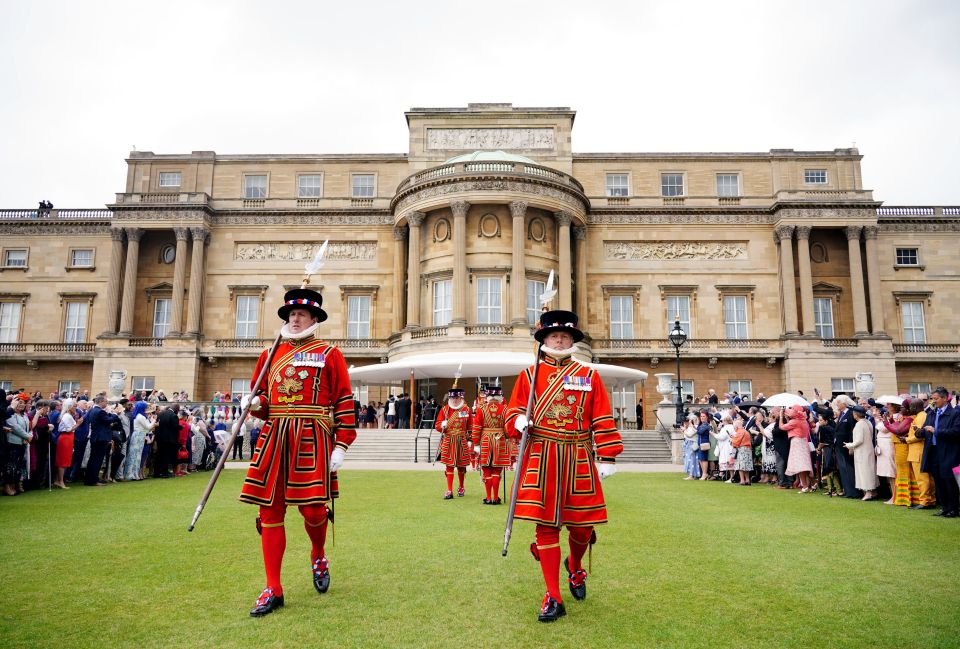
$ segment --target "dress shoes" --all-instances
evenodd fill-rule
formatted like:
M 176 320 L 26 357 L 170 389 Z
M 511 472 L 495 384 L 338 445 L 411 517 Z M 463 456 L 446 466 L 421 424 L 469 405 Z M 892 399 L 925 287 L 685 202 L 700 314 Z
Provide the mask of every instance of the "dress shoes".
M 489 505 L 493 502 L 487 499 L 483 499 L 482 503 L 485 505 Z
M 499 498 L 490 501 L 490 504 L 493 505 L 500 505 L 502 504 L 502 500 Z
M 284 598 L 282 594 L 275 595 L 273 589 L 268 587 L 264 589 L 258 598 L 254 607 L 250 612 L 251 617 L 259 617 L 264 616 L 283 606 L 284 604 Z
M 945 518 L 956 518 L 960 517 L 960 513 L 956 511 L 951 511 L 943 514 L 944 519 Z
M 464 497 L 465 493 L 465 489 L 463 487 L 459 487 L 457 491 L 457 496 L 460 497 Z
M 570 592 L 576 600 L 584 600 L 586 597 L 586 582 L 587 573 L 582 569 L 571 571 L 569 567 L 569 557 L 564 559 L 564 566 L 568 573 L 568 581 Z
M 453 499 L 453 496 L 452 492 L 448 491 L 447 491 L 443 497 L 444 500 L 448 500 Z
M 945 510 L 941 510 L 937 512 L 932 515 L 936 517 L 941 517 L 945 516 L 947 512 Z
M 322 594 L 327 592 L 329 588 L 330 582 L 329 563 L 326 557 L 323 557 L 314 561 L 312 565 L 313 581 L 314 586 L 318 593 Z
M 564 604 L 554 599 L 547 594 L 544 599 L 538 618 L 539 622 L 552 622 L 566 615 Z

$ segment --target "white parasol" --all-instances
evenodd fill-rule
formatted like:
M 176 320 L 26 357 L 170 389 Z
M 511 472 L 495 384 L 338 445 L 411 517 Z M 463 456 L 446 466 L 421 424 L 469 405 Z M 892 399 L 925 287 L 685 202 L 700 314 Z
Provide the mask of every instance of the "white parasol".
M 764 401 L 763 407 L 788 407 L 796 405 L 807 407 L 811 404 L 802 397 L 791 393 L 780 393 L 771 396 Z

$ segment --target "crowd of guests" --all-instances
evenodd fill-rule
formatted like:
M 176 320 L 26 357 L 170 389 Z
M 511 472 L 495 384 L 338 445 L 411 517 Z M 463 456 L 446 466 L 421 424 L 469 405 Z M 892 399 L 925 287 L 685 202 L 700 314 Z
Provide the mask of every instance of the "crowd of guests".
M 179 398 L 167 400 L 160 390 L 149 393 L 136 392 L 116 403 L 108 403 L 105 392 L 91 396 L 86 392 L 51 394 L 47 399 L 37 392 L 31 394 L 21 391 L 9 394 L 0 389 L 0 471 L 5 495 L 14 496 L 31 489 L 69 489 L 71 483 L 99 486 L 119 482 L 183 476 L 195 471 L 212 468 L 224 451 L 229 435 L 225 414 L 217 409 L 186 408 Z M 243 459 L 244 438 L 248 439 L 251 458 L 263 423 L 251 417 L 245 423 L 233 448 L 235 457 Z
M 870 399 L 856 401 L 846 394 L 831 400 L 813 401 L 809 406 L 775 407 L 712 404 L 689 415 L 683 428 L 685 479 L 718 480 L 743 486 L 765 483 L 777 489 L 795 489 L 804 494 L 820 491 L 825 495 L 872 501 L 919 510 L 940 508 L 936 515 L 951 518 L 960 517 L 960 410 L 957 406 L 958 395 L 940 387 L 931 394 L 904 395 L 896 402 L 882 404 Z
M 387 402 L 371 401 L 365 405 L 355 399 L 355 413 L 358 428 L 402 429 L 419 428 L 425 414 L 432 423 L 432 418 L 438 407 L 437 400 L 433 397 L 422 396 L 415 403 L 406 392 L 399 395 L 390 395 Z

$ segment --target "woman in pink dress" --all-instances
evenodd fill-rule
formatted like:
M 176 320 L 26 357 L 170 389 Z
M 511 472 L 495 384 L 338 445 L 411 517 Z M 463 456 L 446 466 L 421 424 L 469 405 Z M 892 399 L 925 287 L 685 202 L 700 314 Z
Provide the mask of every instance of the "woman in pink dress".
M 787 431 L 790 442 L 790 447 L 785 474 L 789 476 L 798 476 L 802 487 L 799 493 L 807 493 L 811 491 L 810 480 L 813 470 L 810 452 L 810 429 L 807 417 L 808 410 L 802 406 L 796 405 L 781 414 L 780 430 Z

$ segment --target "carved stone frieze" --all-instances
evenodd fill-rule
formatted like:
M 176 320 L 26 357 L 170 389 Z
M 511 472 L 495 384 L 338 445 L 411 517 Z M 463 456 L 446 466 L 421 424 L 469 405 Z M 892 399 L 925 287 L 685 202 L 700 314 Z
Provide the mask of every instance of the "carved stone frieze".
M 583 200 L 574 194 L 534 182 L 527 182 L 516 180 L 481 180 L 477 181 L 466 181 L 435 185 L 411 193 L 402 199 L 396 204 L 395 209 L 399 214 L 405 207 L 427 200 L 452 194 L 482 191 L 517 193 L 545 197 L 573 206 L 578 210 L 585 211 L 587 207 Z
M 836 219 L 844 219 L 848 220 L 855 219 L 875 220 L 877 216 L 875 207 L 852 207 L 848 208 L 832 207 L 792 207 L 778 209 L 776 213 L 779 220 Z
M 108 224 L 62 224 L 43 223 L 39 226 L 31 223 L 0 223 L 0 235 L 61 236 L 109 236 L 113 232 Z
M 611 260 L 740 260 L 747 259 L 747 242 L 678 241 L 626 242 L 604 242 L 605 259 Z
M 395 219 L 389 214 L 266 214 L 234 215 L 227 215 L 213 216 L 212 221 L 213 225 L 316 225 L 329 226 L 350 225 L 363 226 L 392 225 Z
M 555 136 L 553 128 L 427 128 L 426 149 L 457 150 L 551 150 L 555 148 Z
M 133 222 L 142 221 L 195 221 L 200 223 L 204 222 L 206 216 L 206 212 L 202 210 L 191 209 L 174 209 L 168 210 L 146 209 L 144 210 L 115 210 L 113 213 L 113 221 Z
M 697 225 L 701 224 L 716 225 L 762 225 L 773 224 L 779 218 L 771 214 L 628 214 L 621 213 L 607 214 L 593 213 L 587 217 L 587 223 L 591 225 L 615 225 L 619 224 L 642 225 Z
M 942 232 L 960 232 L 960 221 L 945 221 L 941 222 L 928 222 L 924 223 L 910 222 L 881 222 L 879 226 L 881 232 L 933 232 L 937 233 Z
M 264 243 L 237 243 L 235 250 L 235 259 L 239 261 L 307 261 L 314 257 L 320 244 L 295 242 L 276 242 Z M 376 242 L 370 242 L 329 242 L 326 254 L 326 259 L 331 260 L 370 261 L 376 258 Z

